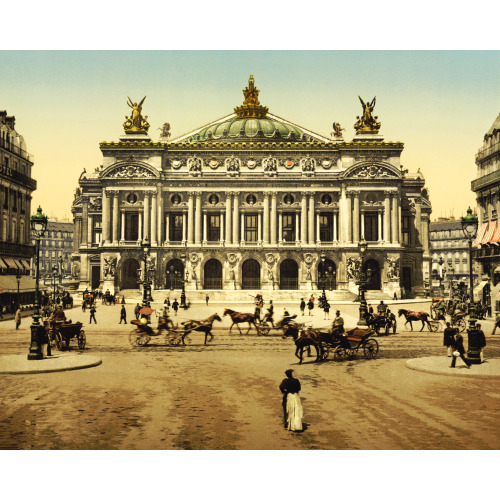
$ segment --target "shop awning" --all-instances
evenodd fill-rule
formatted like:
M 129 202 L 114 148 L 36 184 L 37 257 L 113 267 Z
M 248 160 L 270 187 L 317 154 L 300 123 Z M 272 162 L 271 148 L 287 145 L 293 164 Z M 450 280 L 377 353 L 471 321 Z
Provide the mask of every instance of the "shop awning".
M 492 240 L 496 230 L 496 221 L 492 221 L 489 225 L 488 230 L 486 231 L 482 241 L 481 244 L 492 243 Z
M 14 260 L 14 259 L 4 257 L 3 259 L 6 263 L 10 269 L 18 270 L 19 268 L 16 264 Z
M 479 301 L 481 297 L 479 296 L 483 294 L 482 293 L 484 287 L 490 283 L 486 280 L 484 280 L 475 287 L 473 291 L 474 297 L 474 301 Z
M 487 222 L 482 224 L 477 234 L 477 236 L 474 242 L 474 245 L 480 245 L 483 239 L 487 229 L 488 225 L 488 223 Z
M 30 268 L 29 261 L 27 261 L 23 259 L 15 259 L 15 263 L 17 264 L 20 269 L 29 270 Z
M 8 268 L 7 264 L 3 261 L 4 260 L 0 258 L 0 268 L 7 269 L 8 269 Z

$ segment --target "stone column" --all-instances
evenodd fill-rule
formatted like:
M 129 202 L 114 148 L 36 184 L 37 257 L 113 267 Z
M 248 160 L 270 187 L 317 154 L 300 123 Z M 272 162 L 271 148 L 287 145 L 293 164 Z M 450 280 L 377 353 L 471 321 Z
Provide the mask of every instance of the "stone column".
M 388 243 L 391 241 L 390 232 L 390 215 L 391 217 L 390 208 L 390 201 L 391 191 L 386 190 L 384 193 L 384 236 L 383 238 L 384 242 Z
M 259 212 L 258 215 L 258 233 L 257 237 L 258 243 L 262 243 L 262 213 Z
M 80 266 L 80 282 L 88 283 L 89 279 L 88 260 L 88 256 L 87 254 L 83 254 L 81 255 Z M 85 225 L 85 220 L 84 223 L 83 225 Z
M 88 225 L 87 221 L 88 217 L 88 199 L 83 197 L 82 210 L 82 222 L 81 231 L 82 229 L 81 236 L 81 247 L 88 247 Z M 7 225 L 8 227 L 9 220 L 7 220 Z M 103 192 L 103 199 L 104 197 L 104 190 Z M 104 208 L 104 203 L 103 206 Z
M 93 228 L 94 216 L 89 214 L 88 217 L 88 221 L 87 226 L 88 224 L 87 235 L 87 246 L 90 247 L 91 247 L 92 243 L 93 232 Z
M 283 240 L 283 216 L 282 212 L 278 212 L 278 242 L 284 241 Z
M 343 243 L 347 242 L 347 206 L 346 191 L 345 184 L 341 184 L 341 191 L 339 201 L 339 210 L 338 227 L 339 241 Z
M 188 198 L 188 202 L 187 225 L 186 223 L 187 229 L 187 243 L 194 243 L 194 194 L 190 192 Z
M 422 232 L 421 235 L 421 239 L 424 250 L 424 255 L 428 255 L 429 253 L 429 242 L 428 238 L 429 234 L 429 217 L 425 216 L 422 216 L 422 221 L 421 228 Z M 463 268 L 463 272 L 467 272 L 467 270 Z M 460 263 L 459 268 L 460 270 L 461 264 L 461 263 Z M 460 256 L 460 261 L 461 259 L 461 254 Z
M 139 211 L 138 218 L 138 240 L 139 242 L 142 240 L 143 236 L 142 224 L 143 220 L 143 214 L 140 212 Z
M 333 212 L 333 235 L 333 241 L 338 241 L 338 232 L 337 221 L 338 213 Z
M 365 222 L 364 211 L 361 211 L 361 232 L 361 240 L 365 240 L 366 242 L 365 233 Z
M 417 197 L 416 199 L 415 197 L 415 233 L 416 231 L 415 245 L 422 245 L 422 237 L 421 233 L 422 233 L 421 215 L 422 199 L 421 197 Z
M 188 223 L 189 225 L 188 218 L 188 213 L 184 212 L 183 213 L 183 234 L 182 238 L 183 242 L 186 242 L 187 241 L 188 229 Z
M 121 231 L 120 238 L 120 242 L 123 242 L 125 239 L 125 212 L 123 211 L 121 211 L 121 227 L 120 225 Z
M 170 233 L 170 214 L 166 212 L 165 217 L 165 243 L 169 243 Z M 182 228 L 183 235 L 181 240 L 185 241 L 185 213 L 183 213 L 182 216 L 182 223 L 183 221 Z
M 219 240 L 221 244 L 222 243 L 224 242 L 224 233 L 225 235 L 224 228 L 224 214 L 221 210 L 219 217 L 220 217 L 220 236 Z
M 399 214 L 397 193 L 393 191 L 392 195 L 392 199 L 391 222 L 391 243 L 399 243 L 399 227 L 398 218 Z
M 205 211 L 203 214 L 203 244 L 206 244 L 207 242 L 207 214 Z
M 346 237 L 346 242 L 351 244 L 352 240 L 351 220 L 352 214 L 352 204 L 351 193 L 346 191 L 346 213 L 344 217 L 343 218 L 343 222 L 345 221 L 346 225 L 346 229 L 345 233 Z
M 144 195 L 144 209 L 143 232 L 143 240 L 147 240 L 146 239 L 150 241 L 150 192 L 145 192 Z
M 302 194 L 301 205 L 301 236 L 300 240 L 302 245 L 306 245 L 307 243 L 307 193 L 303 192 Z
M 359 206 L 360 198 L 360 191 L 352 191 L 353 203 L 352 220 L 352 224 L 353 232 L 352 239 L 353 243 L 358 243 L 360 239 L 360 230 L 359 226 L 360 212 Z
M 295 241 L 298 242 L 300 241 L 299 225 L 300 217 L 299 213 L 297 211 L 295 214 Z
M 163 232 L 163 216 L 164 218 L 163 212 L 164 214 L 163 207 L 163 197 L 162 193 L 161 188 L 158 188 L 158 197 L 157 220 L 157 229 L 158 245 L 162 245 L 160 244 L 164 241 Z
M 316 213 L 316 243 L 319 244 L 320 242 L 320 214 L 318 213 Z
M 196 197 L 195 218 L 195 244 L 201 244 L 202 226 L 202 220 L 201 197 L 201 193 L 196 193 Z
M 315 226 L 314 228 L 315 208 L 315 198 L 314 194 L 310 194 L 309 196 L 309 200 L 308 223 L 308 242 L 311 246 L 315 244 L 314 234 L 315 230 L 314 232 Z
M 102 211 L 103 209 L 102 218 L 102 226 L 103 244 L 110 244 L 110 198 L 107 194 L 105 189 L 103 189 L 102 202 Z
M 269 193 L 264 193 L 263 210 L 263 244 L 267 245 L 268 243 L 269 245 Z
M 118 245 L 119 229 L 119 191 L 113 191 L 113 217 L 112 215 L 113 224 L 112 239 L 113 245 Z
M 157 192 L 153 192 L 152 194 L 151 207 L 151 245 L 156 246 L 157 244 Z
M 240 236 L 239 231 L 239 192 L 235 192 L 234 195 L 233 218 L 232 223 L 233 221 L 233 228 L 232 233 L 233 243 L 237 245 L 238 245 Z
M 276 245 L 277 239 L 276 241 L 277 233 L 277 192 L 271 192 L 271 225 L 270 230 L 271 232 L 270 237 L 270 241 L 271 245 Z
M 227 193 L 226 200 L 226 215 L 225 228 L 226 234 L 225 239 L 226 245 L 232 243 L 232 236 L 231 231 L 232 223 L 231 225 L 232 202 L 231 193 Z
M 378 230 L 377 241 L 382 241 L 382 215 L 381 211 L 378 211 L 377 216 L 378 214 Z

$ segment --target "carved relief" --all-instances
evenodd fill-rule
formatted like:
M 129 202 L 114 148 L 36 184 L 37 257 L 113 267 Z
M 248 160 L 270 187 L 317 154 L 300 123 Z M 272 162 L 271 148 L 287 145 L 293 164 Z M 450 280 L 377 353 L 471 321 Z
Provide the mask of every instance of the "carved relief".
M 356 169 L 356 170 L 350 175 L 354 177 L 375 179 L 376 178 L 390 178 L 388 177 L 396 178 L 397 176 L 392 171 L 385 167 L 376 165 L 365 165 Z
M 111 257 L 108 258 L 104 257 L 104 267 L 103 274 L 105 279 L 110 279 L 114 278 L 116 270 L 116 268 L 117 258 Z
M 348 280 L 353 280 L 357 279 L 359 273 L 361 268 L 361 263 L 360 259 L 352 258 L 351 257 L 347 259 L 346 267 Z
M 267 158 L 263 160 L 264 171 L 266 175 L 271 176 L 276 176 L 277 174 L 278 161 L 277 159 L 270 156 L 270 157 Z
M 239 158 L 238 158 L 233 155 L 225 160 L 225 164 L 226 168 L 227 171 L 230 176 L 239 176 L 240 174 L 240 166 L 241 162 Z
M 210 168 L 215 170 L 216 169 L 220 166 L 220 161 L 214 158 L 209 161 L 209 166 Z
M 201 174 L 203 163 L 202 159 L 197 157 L 193 157 L 188 159 L 187 163 L 190 175 L 195 176 L 200 176 Z
M 392 258 L 388 257 L 387 260 L 388 269 L 387 270 L 387 276 L 388 280 L 393 281 L 399 280 L 399 259 Z
M 246 166 L 250 169 L 254 169 L 257 167 L 258 163 L 259 162 L 255 159 L 253 158 L 246 160 Z
M 183 165 L 183 161 L 181 160 L 172 160 L 170 163 L 173 169 L 180 169 Z
M 106 177 L 119 178 L 155 178 L 151 171 L 146 168 L 142 166 L 134 165 L 125 165 L 118 167 L 110 172 Z
M 300 160 L 300 162 L 302 170 L 303 175 L 307 176 L 311 176 L 314 175 L 316 163 L 314 159 L 308 157 Z

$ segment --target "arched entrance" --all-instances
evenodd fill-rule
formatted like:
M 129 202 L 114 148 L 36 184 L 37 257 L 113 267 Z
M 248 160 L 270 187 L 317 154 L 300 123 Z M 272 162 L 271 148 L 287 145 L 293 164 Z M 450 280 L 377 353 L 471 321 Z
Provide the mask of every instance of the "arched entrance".
M 242 268 L 242 284 L 240 288 L 250 290 L 256 290 L 260 289 L 260 264 L 254 259 L 248 259 L 243 263 Z
M 184 275 L 184 265 L 180 259 L 171 259 L 167 264 L 165 270 L 165 275 L 166 279 L 165 288 L 171 290 L 178 289 L 182 289 L 182 282 Z
M 204 280 L 203 289 L 222 289 L 222 266 L 221 262 L 216 259 L 210 259 L 205 263 L 204 270 Z
M 123 263 L 122 270 L 121 289 L 139 289 L 138 278 L 138 271 L 140 267 L 139 262 L 135 259 L 132 258 L 127 260 Z
M 381 275 L 379 262 L 373 259 L 370 259 L 363 263 L 363 272 L 365 275 L 367 280 L 367 284 L 366 289 L 369 290 L 381 290 Z M 370 270 L 370 273 L 367 271 Z
M 336 266 L 334 262 L 329 259 L 325 259 L 324 263 L 320 261 L 318 265 L 318 274 L 317 286 L 319 290 L 325 289 L 326 290 L 336 290 Z
M 285 290 L 294 290 L 298 289 L 298 264 L 292 259 L 285 259 L 280 265 L 280 289 Z

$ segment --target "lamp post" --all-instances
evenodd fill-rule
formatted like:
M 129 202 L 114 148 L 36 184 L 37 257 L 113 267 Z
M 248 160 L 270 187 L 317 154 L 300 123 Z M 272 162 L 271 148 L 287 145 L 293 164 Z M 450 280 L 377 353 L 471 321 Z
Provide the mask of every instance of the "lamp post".
M 45 232 L 47 225 L 48 218 L 43 214 L 40 205 L 37 210 L 37 214 L 33 215 L 30 220 L 32 232 L 35 238 L 36 245 L 35 255 L 36 261 L 35 284 L 35 294 L 34 303 L 33 322 L 31 326 L 31 343 L 28 355 L 28 360 L 36 360 L 43 359 L 43 354 L 41 348 L 42 343 L 45 332 L 43 325 L 40 325 L 39 304 L 38 300 L 39 286 L 39 261 L 40 239 Z
M 325 264 L 326 256 L 324 252 L 322 252 L 320 256 L 319 277 L 321 281 L 322 285 L 322 292 L 321 303 L 324 304 L 326 303 L 326 299 L 325 286 L 326 279 Z
M 56 281 L 58 268 L 55 264 L 52 268 L 53 287 L 53 304 L 55 308 L 56 300 Z
M 469 295 L 470 299 L 469 304 L 469 317 L 468 340 L 468 346 L 467 357 L 472 364 L 481 364 L 480 353 L 480 346 L 477 331 L 473 291 L 473 268 L 472 247 L 472 243 L 476 236 L 478 227 L 478 218 L 473 214 L 471 209 L 469 206 L 466 216 L 462 217 L 461 222 L 462 228 L 469 245 Z
M 63 259 L 61 254 L 58 259 L 58 261 L 59 267 L 58 265 L 59 273 L 59 281 L 60 285 L 62 283 L 63 273 Z
M 151 292 L 151 282 L 149 274 L 149 253 L 151 245 L 147 239 L 141 243 L 141 247 L 144 253 L 144 272 L 142 281 L 143 287 L 143 296 L 142 307 L 150 307 L 150 302 L 152 301 Z
M 20 287 L 21 275 L 19 271 L 18 272 L 16 276 L 17 284 L 17 303 L 16 312 L 20 305 Z
M 359 289 L 359 298 L 360 302 L 359 313 L 359 320 L 356 325 L 362 326 L 366 326 L 366 321 L 365 316 L 367 312 L 367 303 L 365 298 L 365 294 L 367 282 L 364 272 L 363 273 L 364 254 L 367 248 L 367 244 L 365 240 L 363 240 L 358 243 L 358 247 L 361 257 L 361 261 L 360 270 L 358 276 L 358 281 L 356 281 L 356 285 L 358 285 Z
M 187 309 L 186 301 L 185 286 L 185 281 L 186 281 L 188 277 L 188 273 L 186 271 L 186 254 L 182 253 L 180 257 L 183 263 L 183 275 L 181 281 L 182 285 L 181 296 L 181 300 L 180 307 L 186 309 Z
M 444 297 L 443 279 L 444 279 L 443 272 L 443 268 L 444 260 L 442 256 L 441 256 L 438 262 L 438 263 L 440 267 L 439 279 L 440 283 L 440 288 L 441 292 L 443 295 Z

